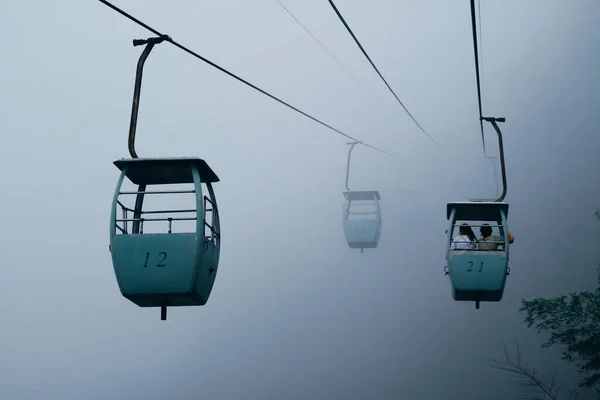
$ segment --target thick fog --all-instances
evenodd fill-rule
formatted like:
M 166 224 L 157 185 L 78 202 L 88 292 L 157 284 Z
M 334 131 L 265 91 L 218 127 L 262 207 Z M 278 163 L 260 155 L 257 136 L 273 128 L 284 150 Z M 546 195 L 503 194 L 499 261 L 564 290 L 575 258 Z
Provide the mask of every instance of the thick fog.
M 345 241 L 342 224 L 348 139 L 283 106 L 166 42 L 155 46 L 145 65 L 136 142 L 139 157 L 202 157 L 221 178 L 215 187 L 223 233 L 219 267 L 211 297 L 205 306 L 169 308 L 167 321 L 161 321 L 159 308 L 139 308 L 120 294 L 109 250 L 110 209 L 119 171 L 112 162 L 129 156 L 127 142 L 136 64 L 143 47 L 132 47 L 132 40 L 152 37 L 151 33 L 97 1 L 8 1 L 0 3 L 0 130 L 3 136 L 0 159 L 3 176 L 0 287 L 0 398 L 7 399 L 508 399 L 514 391 L 508 376 L 488 367 L 488 358 L 503 355 L 502 343 L 518 338 L 530 362 L 554 365 L 568 385 L 577 379 L 573 366 L 561 362 L 557 349 L 540 350 L 543 339 L 524 326 L 520 300 L 593 289 L 599 256 L 600 222 L 592 215 L 600 205 L 598 117 L 600 113 L 600 4 L 595 1 L 481 1 L 483 115 L 501 117 L 508 179 L 509 229 L 516 239 L 509 254 L 511 271 L 501 303 L 454 302 L 445 273 L 446 203 L 496 195 L 498 189 L 493 164 L 484 157 L 479 125 L 469 1 L 337 0 L 336 5 L 392 88 L 421 125 L 441 146 L 436 146 L 414 124 L 371 67 L 326 0 L 281 1 L 359 80 L 347 72 L 275 1 L 114 1 L 115 5 L 219 65 L 355 138 L 397 155 L 397 159 L 358 144 L 352 154 L 349 185 L 352 190 L 379 190 L 383 229 L 377 249 L 351 250 Z M 485 126 L 487 154 L 498 157 L 497 137 L 489 124 Z

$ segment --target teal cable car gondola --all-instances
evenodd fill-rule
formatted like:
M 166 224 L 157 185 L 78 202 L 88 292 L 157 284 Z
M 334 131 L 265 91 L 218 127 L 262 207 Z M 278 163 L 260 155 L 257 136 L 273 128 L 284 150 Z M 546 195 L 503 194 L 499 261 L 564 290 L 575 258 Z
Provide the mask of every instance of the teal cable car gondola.
M 351 154 L 354 147 L 359 142 L 352 142 L 348 153 L 346 177 L 346 187 L 347 191 L 343 192 L 345 199 L 345 203 L 343 209 L 343 225 L 345 238 L 350 248 L 355 249 L 360 248 L 362 253 L 366 248 L 377 248 L 381 234 L 381 209 L 379 204 L 380 196 L 379 191 L 351 191 L 348 186 L 349 173 Z
M 450 222 L 450 227 L 447 232 L 446 247 L 446 273 L 450 278 L 453 299 L 457 301 L 474 301 L 478 310 L 480 302 L 499 302 L 503 296 L 507 277 L 510 272 L 509 265 L 509 244 L 512 238 L 508 231 L 508 213 L 509 205 L 503 201 L 507 192 L 507 184 L 502 137 L 501 132 L 496 122 L 504 122 L 505 118 L 482 118 L 491 123 L 498 134 L 503 187 L 503 192 L 497 200 L 493 201 L 474 200 L 467 202 L 452 202 L 447 204 L 447 218 Z M 467 224 L 472 227 L 483 227 L 491 232 L 495 228 L 500 235 L 490 235 L 491 240 L 480 241 L 461 246 L 453 246 L 453 240 L 455 229 L 460 229 L 461 224 Z
M 143 66 L 153 46 L 169 38 L 164 36 L 145 40 L 134 40 L 134 46 L 147 44 L 138 62 L 129 136 L 129 150 L 132 158 L 113 162 L 121 171 L 113 199 L 110 220 L 110 250 L 116 279 L 122 295 L 140 307 L 161 307 L 161 320 L 166 320 L 167 307 L 182 306 L 201 306 L 207 303 L 215 281 L 219 263 L 221 233 L 218 208 L 212 184 L 220 180 L 205 161 L 199 158 L 138 158 L 134 144 Z M 170 197 L 177 194 L 193 194 L 193 208 L 149 210 L 143 209 L 144 199 L 150 196 Z M 150 185 L 188 185 L 183 190 L 146 190 Z M 183 221 L 192 221 L 192 232 L 174 232 L 174 226 Z M 122 198 L 135 195 L 135 205 L 130 208 L 123 204 Z M 125 178 L 138 187 L 136 191 L 122 190 Z M 144 227 L 150 224 L 161 224 L 157 232 L 144 233 Z M 150 214 L 171 216 L 163 218 L 144 218 Z M 118 216 L 120 210 L 123 218 Z

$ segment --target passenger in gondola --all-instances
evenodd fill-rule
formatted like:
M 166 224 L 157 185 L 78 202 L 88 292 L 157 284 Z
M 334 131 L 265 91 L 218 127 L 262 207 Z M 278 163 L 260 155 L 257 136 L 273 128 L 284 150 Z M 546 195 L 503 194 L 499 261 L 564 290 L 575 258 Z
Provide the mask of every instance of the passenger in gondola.
M 480 228 L 481 238 L 478 243 L 478 250 L 502 250 L 504 243 L 504 236 L 492 235 L 493 231 L 489 224 L 483 224 Z M 509 244 L 512 244 L 514 241 L 514 236 L 509 232 L 508 234 Z
M 459 235 L 454 238 L 451 246 L 451 250 L 475 250 L 477 247 L 477 239 L 471 227 L 467 223 L 463 223 L 459 228 Z

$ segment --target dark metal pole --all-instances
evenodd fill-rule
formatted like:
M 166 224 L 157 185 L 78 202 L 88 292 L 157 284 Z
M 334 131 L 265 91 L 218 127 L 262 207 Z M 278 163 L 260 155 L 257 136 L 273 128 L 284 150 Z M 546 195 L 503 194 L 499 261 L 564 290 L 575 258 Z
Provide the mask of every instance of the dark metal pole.
M 483 120 L 490 122 L 496 131 L 498 135 L 499 147 L 501 166 L 502 178 L 503 187 L 503 191 L 499 198 L 495 202 L 502 202 L 506 196 L 507 192 L 507 178 L 506 174 L 504 152 L 502 135 L 501 131 L 496 122 L 500 122 L 505 123 L 505 118 L 500 118 L 482 117 Z
M 143 70 L 144 64 L 155 44 L 159 44 L 170 37 L 165 35 L 163 36 L 146 39 L 137 39 L 133 40 L 133 46 L 146 45 L 146 46 L 139 59 L 137 65 L 133 100 L 128 143 L 129 151 L 132 158 L 138 158 L 138 157 L 135 151 L 135 138 L 139 105 Z
M 155 44 L 159 44 L 170 37 L 164 35 L 159 37 L 145 39 L 133 39 L 133 46 L 146 45 L 138 61 L 137 65 L 131 116 L 128 143 L 129 152 L 132 158 L 138 158 L 135 148 L 135 138 L 139 105 L 144 64 Z M 137 234 L 140 232 L 140 222 L 144 193 L 138 193 L 136 196 L 136 201 L 134 209 L 134 220 L 132 224 L 132 233 Z M 145 192 L 146 185 L 139 185 L 138 192 Z
M 349 176 L 350 163 L 351 157 L 351 153 L 354 147 L 354 146 L 358 144 L 358 142 L 350 142 L 346 144 L 350 144 L 351 146 L 349 150 L 347 161 L 346 181 L 345 182 L 346 187 L 347 191 L 351 191 L 350 190 L 348 186 Z

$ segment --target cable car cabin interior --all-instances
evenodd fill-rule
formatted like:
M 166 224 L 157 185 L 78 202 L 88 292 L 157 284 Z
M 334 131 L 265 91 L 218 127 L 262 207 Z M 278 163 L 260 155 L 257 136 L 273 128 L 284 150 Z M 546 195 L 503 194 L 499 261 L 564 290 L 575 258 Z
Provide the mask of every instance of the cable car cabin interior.
M 217 272 L 220 249 L 220 227 L 218 210 L 212 184 L 220 180 L 203 159 L 195 158 L 172 158 L 142 159 L 120 159 L 113 163 L 122 171 L 115 192 L 112 206 L 110 232 L 110 248 L 116 277 L 122 295 L 140 307 L 161 307 L 161 319 L 166 319 L 166 306 L 197 306 L 207 304 Z
M 503 296 L 507 276 L 509 272 L 508 266 L 509 258 L 509 244 L 507 222 L 508 204 L 499 202 L 458 202 L 447 204 L 447 217 L 450 222 L 446 242 L 447 274 L 450 278 L 453 298 L 457 301 L 474 301 L 479 309 L 479 302 L 499 302 Z M 476 242 L 468 242 L 468 236 L 455 240 L 459 235 L 461 224 L 469 224 L 476 238 Z M 481 226 L 486 230 L 492 229 L 491 236 L 482 241 Z
M 366 248 L 376 248 L 380 239 L 381 229 L 381 209 L 379 204 L 380 196 L 379 191 L 346 191 L 344 194 L 346 201 L 343 210 L 343 224 L 345 237 L 349 247 L 353 249 L 358 248 L 362 250 Z

